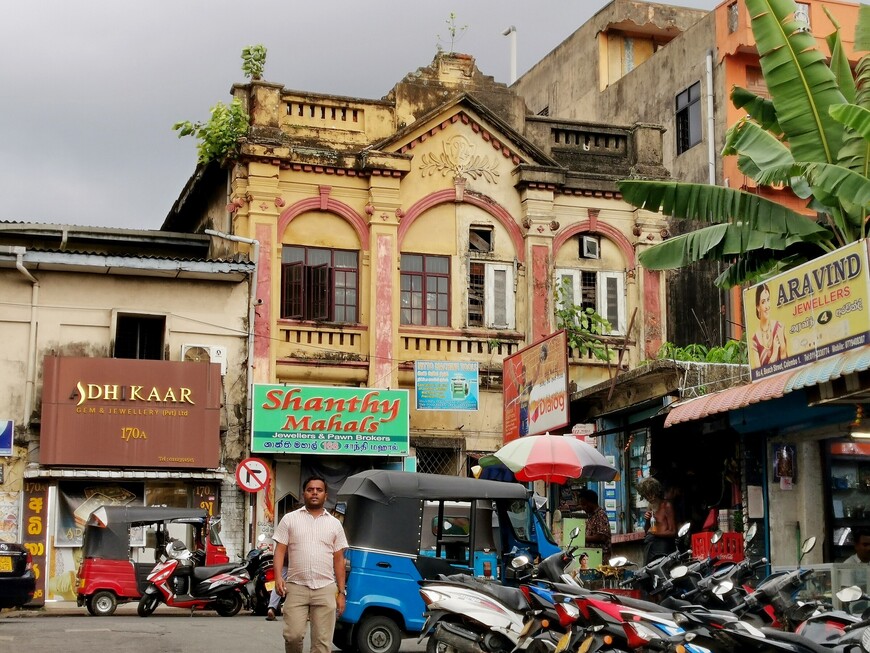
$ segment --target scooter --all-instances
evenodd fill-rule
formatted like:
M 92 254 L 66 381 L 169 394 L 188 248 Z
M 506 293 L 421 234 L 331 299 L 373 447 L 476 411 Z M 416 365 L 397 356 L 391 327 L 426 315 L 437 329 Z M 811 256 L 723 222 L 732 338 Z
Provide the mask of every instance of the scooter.
M 168 606 L 193 609 L 214 609 L 220 616 L 234 616 L 248 600 L 246 585 L 252 580 L 248 567 L 253 566 L 259 557 L 254 549 L 244 565 L 233 564 L 199 567 L 194 566 L 192 554 L 180 540 L 172 540 L 166 546 L 165 559 L 158 562 L 147 577 L 148 585 L 139 602 L 137 612 L 141 618 L 152 614 L 161 602 Z
M 247 587 L 247 594 L 250 598 L 248 607 L 255 615 L 262 616 L 266 615 L 271 594 L 275 584 L 273 546 L 266 540 L 265 536 L 261 534 L 257 548 L 248 554 L 248 559 L 257 552 L 257 560 L 256 565 L 249 565 L 252 577 Z
M 522 645 L 520 641 L 527 640 L 535 612 L 540 612 L 550 600 L 543 595 L 551 589 L 583 590 L 564 570 L 572 561 L 576 548 L 569 544 L 565 551 L 559 551 L 547 557 L 535 569 L 525 555 L 514 556 L 504 582 L 527 583 L 521 588 L 501 585 L 497 581 L 477 578 L 463 574 L 446 576 L 437 581 L 427 581 L 422 584 L 420 594 L 426 606 L 426 620 L 419 640 L 428 635 L 427 652 L 432 653 L 453 649 L 462 653 L 509 653 Z M 535 592 L 534 581 L 546 582 L 549 586 L 541 592 Z M 576 527 L 571 534 L 572 542 L 580 533 Z

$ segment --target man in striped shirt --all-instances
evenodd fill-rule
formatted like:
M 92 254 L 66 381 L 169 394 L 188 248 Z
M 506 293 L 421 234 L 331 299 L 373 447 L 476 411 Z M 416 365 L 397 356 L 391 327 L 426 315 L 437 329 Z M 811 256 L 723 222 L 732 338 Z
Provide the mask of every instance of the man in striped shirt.
M 275 588 L 278 594 L 286 597 L 283 610 L 284 620 L 283 634 L 285 641 L 285 653 L 302 653 L 305 631 L 309 620 L 311 631 L 311 653 L 330 653 L 336 619 L 345 609 L 345 571 L 344 552 L 348 545 L 341 523 L 324 508 L 328 493 L 326 481 L 318 476 L 312 476 L 303 483 L 303 507 L 286 514 L 279 523 L 273 536 L 276 543 L 274 555 Z M 283 577 L 285 554 L 287 558 L 287 578 Z

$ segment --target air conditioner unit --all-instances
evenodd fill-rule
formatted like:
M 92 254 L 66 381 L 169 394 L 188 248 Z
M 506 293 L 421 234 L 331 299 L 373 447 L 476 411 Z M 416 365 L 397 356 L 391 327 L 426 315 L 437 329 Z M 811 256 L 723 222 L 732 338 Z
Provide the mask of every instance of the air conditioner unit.
M 215 345 L 193 344 L 183 344 L 181 348 L 181 361 L 204 362 L 219 363 L 221 367 L 221 375 L 225 375 L 227 368 L 227 351 L 226 347 Z
M 600 244 L 598 238 L 591 236 L 580 236 L 580 258 L 599 259 L 600 255 Z

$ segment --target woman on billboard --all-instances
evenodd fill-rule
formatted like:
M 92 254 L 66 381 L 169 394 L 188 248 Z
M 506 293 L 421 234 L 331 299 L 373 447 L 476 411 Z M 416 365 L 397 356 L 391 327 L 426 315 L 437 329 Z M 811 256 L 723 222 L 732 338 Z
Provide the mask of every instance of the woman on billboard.
M 752 368 L 758 368 L 783 359 L 787 356 L 787 349 L 784 328 L 781 322 L 770 319 L 770 302 L 771 294 L 767 283 L 762 283 L 756 288 L 755 303 L 755 311 L 759 322 L 757 331 L 752 337 L 750 347 L 750 354 L 753 358 L 752 363 Z

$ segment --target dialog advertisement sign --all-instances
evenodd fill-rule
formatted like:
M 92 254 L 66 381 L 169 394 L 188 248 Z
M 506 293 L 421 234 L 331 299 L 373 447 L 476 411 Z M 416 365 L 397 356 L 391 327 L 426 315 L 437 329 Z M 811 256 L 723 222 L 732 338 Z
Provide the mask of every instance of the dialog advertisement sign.
M 790 370 L 868 344 L 870 340 L 870 323 L 866 316 L 870 277 L 868 273 L 868 241 L 860 241 L 815 259 L 744 291 L 743 300 L 752 381 Z
M 505 443 L 520 437 L 553 431 L 568 424 L 568 392 L 567 338 L 564 331 L 560 331 L 504 359 L 504 401 L 503 438 Z
M 252 430 L 252 453 L 350 454 L 361 455 L 404 456 L 409 453 L 409 430 L 408 391 L 365 388 L 254 384 Z
M 415 361 L 415 393 L 417 410 L 462 411 L 477 411 L 479 404 L 479 364 L 475 362 L 447 361 Z

